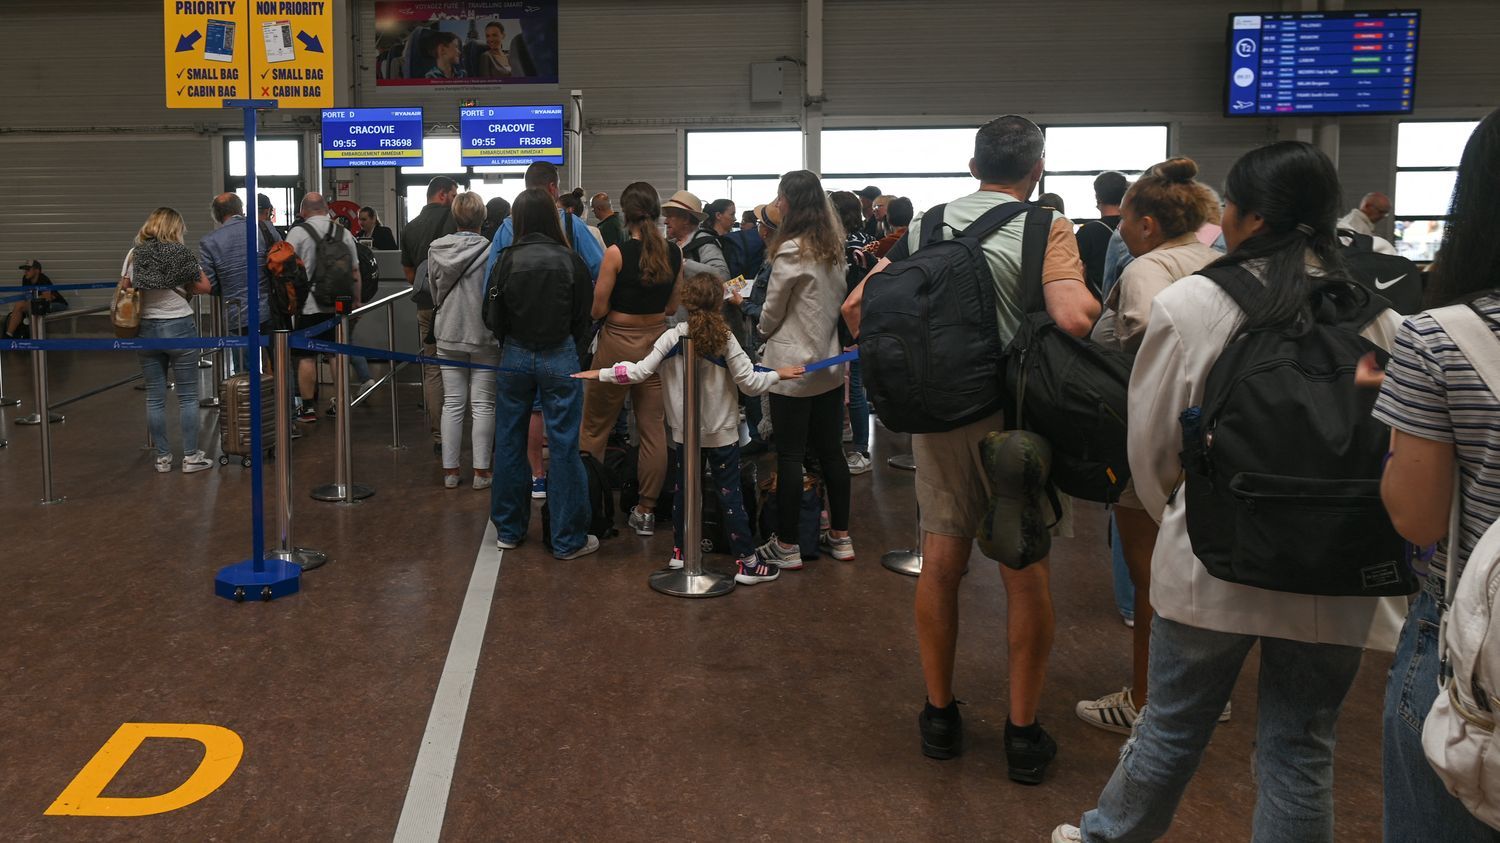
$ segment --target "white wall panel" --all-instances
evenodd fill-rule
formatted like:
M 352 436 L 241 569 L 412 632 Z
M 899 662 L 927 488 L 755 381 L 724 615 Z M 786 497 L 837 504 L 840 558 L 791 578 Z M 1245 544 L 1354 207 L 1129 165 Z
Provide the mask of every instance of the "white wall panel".
M 119 268 L 137 230 L 156 206 L 176 208 L 186 218 L 190 246 L 212 228 L 210 204 L 218 190 L 207 167 L 182 167 L 182 161 L 209 160 L 215 138 L 0 138 L 0 196 L 5 197 L 0 217 L 0 253 L 11 268 L 28 257 L 41 260 L 48 275 L 57 283 L 117 280 Z

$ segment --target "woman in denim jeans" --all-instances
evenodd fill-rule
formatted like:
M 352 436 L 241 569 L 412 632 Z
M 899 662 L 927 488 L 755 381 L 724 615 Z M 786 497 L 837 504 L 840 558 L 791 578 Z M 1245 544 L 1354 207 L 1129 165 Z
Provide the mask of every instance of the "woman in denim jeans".
M 1381 384 L 1373 415 L 1392 427 L 1391 453 L 1382 480 L 1382 496 L 1395 528 L 1411 543 L 1425 547 L 1447 539 L 1454 473 L 1460 471 L 1462 520 L 1458 571 L 1486 528 L 1500 517 L 1500 398 L 1492 393 L 1442 326 L 1427 313 L 1413 315 L 1403 324 L 1388 364 L 1389 378 L 1374 369 L 1374 360 L 1366 360 L 1361 371 L 1370 385 Z M 1389 676 L 1385 699 L 1383 760 L 1386 840 L 1497 841 L 1500 833 L 1476 819 L 1447 789 L 1429 765 L 1422 746 L 1422 727 L 1438 693 L 1438 653 L 1439 605 L 1449 571 L 1447 541 L 1433 553 L 1424 587 L 1409 610 Z M 1429 307 L 1467 301 L 1489 321 L 1493 332 L 1500 319 L 1500 242 L 1494 235 L 1500 223 L 1500 199 L 1493 191 L 1495 162 L 1500 159 L 1500 111 L 1492 112 L 1471 135 L 1459 167 L 1450 218 L 1428 296 Z
M 1203 403 L 1208 379 L 1227 343 L 1242 330 L 1284 330 L 1307 316 L 1314 276 L 1344 276 L 1335 227 L 1342 196 L 1335 167 L 1311 144 L 1283 141 L 1248 152 L 1235 163 L 1225 181 L 1223 227 L 1230 253 L 1216 263 L 1244 266 L 1266 287 L 1246 311 L 1211 279 L 1191 274 L 1157 294 L 1131 377 L 1129 448 L 1133 479 L 1144 510 L 1161 524 L 1152 560 L 1151 604 L 1154 610 L 1148 672 L 1151 694 L 1094 809 L 1084 813 L 1080 828 L 1065 824 L 1053 830 L 1052 841 L 1149 841 L 1165 835 L 1252 649 L 1259 645 L 1258 712 L 1253 770 L 1257 789 L 1252 838 L 1259 843 L 1330 843 L 1334 840 L 1333 761 L 1337 716 L 1359 669 L 1363 647 L 1391 650 L 1405 601 L 1401 598 L 1326 597 L 1257 588 L 1213 577 L 1194 554 L 1187 526 L 1187 494 L 1182 488 L 1180 413 Z M 1401 317 L 1387 309 L 1361 333 L 1376 346 L 1388 349 Z
M 208 293 L 212 286 L 193 252 L 183 243 L 186 227 L 182 216 L 172 208 L 162 207 L 155 210 L 140 229 L 124 265 L 120 286 L 140 289 L 143 298 L 139 339 L 188 340 L 198 336 L 191 295 Z M 167 434 L 165 405 L 169 370 L 175 384 L 183 446 L 182 472 L 191 474 L 211 467 L 213 463 L 198 446 L 200 424 L 198 386 L 198 351 L 192 348 L 137 351 L 146 387 L 148 426 L 155 449 L 154 469 L 159 473 L 171 472 L 173 455 Z
M 600 541 L 587 531 L 591 515 L 585 471 L 578 453 L 583 407 L 583 384 L 571 376 L 580 370 L 580 350 L 587 348 L 591 331 L 592 272 L 566 243 L 553 197 L 545 189 L 535 188 L 524 191 L 513 205 L 514 243 L 504 251 L 492 277 L 494 285 L 486 302 L 488 324 L 502 347 L 495 400 L 495 477 L 491 489 L 492 517 L 500 550 L 516 548 L 526 536 L 531 512 L 532 475 L 527 460 L 527 436 L 533 403 L 539 396 L 551 457 L 547 491 L 553 555 L 560 559 L 573 559 L 597 551 Z

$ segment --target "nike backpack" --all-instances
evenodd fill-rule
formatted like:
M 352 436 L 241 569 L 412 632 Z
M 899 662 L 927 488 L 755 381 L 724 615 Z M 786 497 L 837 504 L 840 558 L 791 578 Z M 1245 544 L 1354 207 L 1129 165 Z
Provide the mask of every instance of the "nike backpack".
M 1500 742 L 1496 733 L 1497 712 L 1500 708 L 1500 622 L 1495 605 L 1500 592 L 1500 527 L 1493 523 L 1470 552 L 1460 576 L 1453 576 L 1458 569 L 1462 495 L 1456 472 L 1448 542 L 1448 571 L 1439 630 L 1439 692 L 1421 730 L 1424 755 L 1447 788 L 1476 818 L 1500 830 L 1500 793 L 1493 783 L 1500 778 Z M 1500 348 L 1489 322 L 1465 304 L 1429 311 L 1477 371 L 1493 395 L 1500 396 Z
M 1015 217 L 1037 207 L 1023 202 L 1004 202 L 986 212 L 953 239 L 943 240 L 945 204 L 932 208 L 922 218 L 920 247 L 911 256 L 866 279 L 861 308 L 860 362 L 867 393 L 884 426 L 895 432 L 928 433 L 952 430 L 994 414 L 1002 406 L 1002 348 L 997 321 L 995 281 L 982 247 L 983 241 Z
M 1349 275 L 1355 280 L 1389 302 L 1392 308 L 1404 316 L 1422 311 L 1424 296 L 1422 274 L 1412 261 L 1399 255 L 1378 253 L 1373 250 L 1374 237 L 1346 230 L 1340 230 L 1340 236 L 1352 239 L 1352 243 L 1340 251 Z
M 1371 597 L 1410 595 L 1418 585 L 1405 559 L 1405 544 L 1392 525 L 1380 498 L 1380 481 L 1390 430 L 1370 415 L 1377 391 L 1356 386 L 1354 379 L 1358 359 L 1373 351 L 1382 366 L 1389 356 L 1359 333 L 1387 307 L 1384 300 L 1353 283 L 1327 283 L 1310 294 L 1312 317 L 1290 328 L 1237 331 L 1208 373 L 1201 407 L 1188 409 L 1182 416 L 1186 522 L 1193 552 L 1210 574 L 1220 579 L 1263 589 L 1310 595 Z M 1240 266 L 1209 267 L 1199 272 L 1227 292 L 1243 312 L 1249 312 L 1265 291 L 1261 281 Z

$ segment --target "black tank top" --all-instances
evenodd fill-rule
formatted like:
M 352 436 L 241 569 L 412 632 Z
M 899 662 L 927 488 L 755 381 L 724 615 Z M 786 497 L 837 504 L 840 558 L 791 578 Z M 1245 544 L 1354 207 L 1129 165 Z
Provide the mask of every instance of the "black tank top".
M 640 266 L 642 247 L 641 240 L 630 238 L 619 245 L 623 263 L 610 297 L 610 309 L 615 312 L 638 315 L 663 314 L 670 299 L 682 264 L 681 249 L 674 243 L 668 242 L 672 281 L 647 286 L 642 284 Z

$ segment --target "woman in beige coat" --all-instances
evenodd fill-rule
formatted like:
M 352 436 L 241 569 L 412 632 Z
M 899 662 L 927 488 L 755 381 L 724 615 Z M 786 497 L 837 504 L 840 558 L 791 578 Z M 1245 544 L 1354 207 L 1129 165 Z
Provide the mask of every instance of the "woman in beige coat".
M 1226 345 L 1242 328 L 1284 330 L 1310 316 L 1309 294 L 1317 274 L 1343 275 L 1334 224 L 1341 200 L 1337 173 L 1325 154 L 1310 144 L 1285 140 L 1247 153 L 1232 168 L 1226 181 L 1223 229 L 1229 252 L 1222 262 L 1245 267 L 1266 286 L 1247 313 L 1215 282 L 1198 274 L 1179 280 L 1156 296 L 1131 378 L 1129 452 L 1135 488 L 1147 513 L 1162 525 L 1152 560 L 1151 603 L 1156 612 L 1150 657 L 1151 703 L 1141 712 L 1110 781 L 1079 827 L 1056 827 L 1052 841 L 1145 841 L 1163 837 L 1251 650 L 1259 644 L 1258 719 L 1253 768 L 1258 784 L 1252 841 L 1333 841 L 1332 787 L 1334 734 L 1339 711 L 1358 671 L 1364 646 L 1391 650 L 1405 602 L 1402 598 L 1324 597 L 1261 589 L 1214 578 L 1195 556 L 1187 527 L 1182 475 L 1180 413 L 1203 402 L 1208 376 Z M 1362 332 L 1374 344 L 1388 349 L 1401 318 L 1388 309 Z
M 767 249 L 772 268 L 758 330 L 765 340 L 761 363 L 769 368 L 800 366 L 837 356 L 841 352 L 837 327 L 845 292 L 844 233 L 817 175 L 801 169 L 782 176 L 777 201 L 782 217 L 780 228 Z M 804 375 L 800 380 L 781 383 L 771 390 L 770 404 L 777 454 L 777 523 L 781 532 L 760 548 L 761 559 L 787 570 L 803 567 L 794 531 L 800 516 L 803 460 L 809 451 L 817 457 L 827 496 L 831 527 L 820 538 L 836 559 L 850 562 L 855 554 L 849 533 L 850 481 L 842 444 L 844 366 L 838 365 Z
M 1189 158 L 1173 158 L 1153 166 L 1130 187 L 1122 201 L 1120 233 L 1133 258 L 1111 290 L 1092 336 L 1100 344 L 1133 352 L 1138 351 L 1147 328 L 1153 299 L 1177 280 L 1191 275 L 1220 257 L 1218 252 L 1200 242 L 1195 233 L 1206 224 L 1220 221 L 1219 200 L 1212 190 L 1196 180 L 1197 164 Z M 1132 487 L 1127 486 L 1114 513 L 1135 597 L 1132 684 L 1128 688 L 1076 704 L 1075 713 L 1087 723 L 1114 733 L 1128 734 L 1147 698 L 1147 674 L 1152 613 L 1150 602 L 1150 575 L 1152 551 L 1157 537 L 1157 525 L 1145 512 Z

